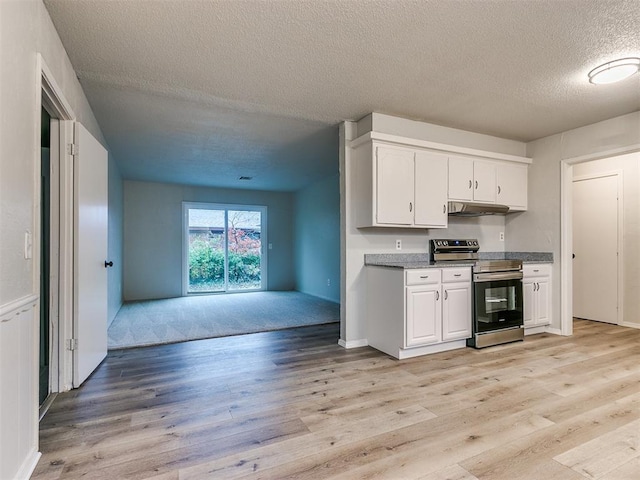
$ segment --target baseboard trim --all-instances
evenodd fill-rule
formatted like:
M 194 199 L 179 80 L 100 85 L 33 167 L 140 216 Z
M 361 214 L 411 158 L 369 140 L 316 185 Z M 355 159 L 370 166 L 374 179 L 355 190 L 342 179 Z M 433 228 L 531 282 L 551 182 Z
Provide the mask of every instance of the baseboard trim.
M 628 322 L 622 322 L 620 326 L 631 328 L 640 329 L 640 324 Z
M 30 479 L 36 467 L 41 456 L 41 453 L 34 448 L 24 461 L 20 469 L 16 475 L 16 480 L 26 480 Z
M 346 341 L 342 339 L 338 339 L 338 345 L 346 349 L 357 348 L 361 347 L 368 346 L 368 342 L 367 339 L 362 339 L 350 341 Z
M 562 336 L 562 330 L 558 328 L 548 327 L 546 327 L 545 330 L 546 333 L 555 334 L 553 335 L 558 335 Z

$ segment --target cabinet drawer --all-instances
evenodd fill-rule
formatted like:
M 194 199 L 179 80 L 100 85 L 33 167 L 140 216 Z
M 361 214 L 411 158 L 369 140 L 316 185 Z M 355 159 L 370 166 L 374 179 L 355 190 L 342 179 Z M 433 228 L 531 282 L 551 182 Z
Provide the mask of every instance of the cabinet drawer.
M 422 270 L 410 270 L 406 271 L 406 285 L 417 285 L 426 284 L 439 283 L 441 278 L 441 270 L 437 269 L 426 269 Z
M 546 276 L 550 276 L 552 272 L 552 265 L 548 264 L 524 264 L 523 267 L 523 276 L 526 277 Z
M 451 282 L 460 282 L 471 281 L 471 268 L 447 268 L 442 270 L 442 283 Z

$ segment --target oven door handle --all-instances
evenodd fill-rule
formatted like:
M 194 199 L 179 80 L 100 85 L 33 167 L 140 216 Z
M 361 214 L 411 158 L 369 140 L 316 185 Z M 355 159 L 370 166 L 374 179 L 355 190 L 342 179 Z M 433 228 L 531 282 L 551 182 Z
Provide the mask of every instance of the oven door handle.
M 505 280 L 517 280 L 523 278 L 523 273 L 519 271 L 515 272 L 489 273 L 474 274 L 474 282 L 480 283 L 481 282 L 487 282 Z

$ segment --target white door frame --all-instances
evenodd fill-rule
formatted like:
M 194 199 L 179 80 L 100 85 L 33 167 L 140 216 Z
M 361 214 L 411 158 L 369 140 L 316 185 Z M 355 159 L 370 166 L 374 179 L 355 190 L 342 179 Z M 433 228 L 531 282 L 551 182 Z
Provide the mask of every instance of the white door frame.
M 40 134 L 41 111 L 43 107 L 58 121 L 51 133 L 51 162 L 59 167 L 56 180 L 52 178 L 52 202 L 58 201 L 59 218 L 51 221 L 57 221 L 57 238 L 52 243 L 57 249 L 52 258 L 58 258 L 57 277 L 54 281 L 58 292 L 57 298 L 45 299 L 40 298 L 40 302 L 49 300 L 53 307 L 54 324 L 51 330 L 50 388 L 52 392 L 69 391 L 72 387 L 72 370 L 73 366 L 71 351 L 66 349 L 65 339 L 71 338 L 73 329 L 73 158 L 67 150 L 66 146 L 73 141 L 73 124 L 76 117 L 69 103 L 40 53 L 38 52 L 36 74 L 36 117 L 37 124 L 35 141 L 37 145 L 34 161 L 35 172 L 33 242 L 33 265 L 34 285 L 39 285 L 40 267 L 39 253 L 41 242 L 41 210 L 40 185 L 41 181 Z M 34 317 L 39 324 L 40 308 L 39 302 Z M 37 343 L 34 347 L 34 356 L 39 356 L 39 349 Z M 39 334 L 34 341 L 39 343 Z M 54 192 L 60 195 L 56 200 Z M 38 391 L 37 387 L 34 393 L 37 397 Z M 38 291 L 39 298 L 42 293 Z
M 251 291 L 262 291 L 267 290 L 267 275 L 268 263 L 267 252 L 268 240 L 267 236 L 268 224 L 268 210 L 267 206 L 261 205 L 251 205 L 229 204 L 206 202 L 192 202 L 182 201 L 182 236 L 183 240 L 182 245 L 182 296 L 195 295 L 188 292 L 189 282 L 189 264 L 188 257 L 189 251 L 188 247 L 189 243 L 188 232 L 188 209 L 198 209 L 243 210 L 261 211 L 261 286 L 259 290 L 243 290 L 219 292 L 224 294 L 233 293 L 241 293 Z M 214 294 L 217 292 L 206 292 L 206 294 Z
M 640 152 L 640 144 L 629 145 L 629 146 L 581 156 L 562 159 L 560 167 L 561 171 L 561 240 L 560 265 L 561 327 L 560 331 L 561 335 L 573 335 L 573 312 L 572 297 L 573 293 L 572 266 L 573 237 L 572 232 L 572 199 L 573 165 L 589 161 L 613 157 L 631 153 Z
M 617 276 L 617 301 L 616 324 L 622 325 L 624 317 L 623 312 L 624 308 L 623 301 L 623 296 L 624 290 L 623 279 L 624 251 L 623 253 L 624 223 L 624 193 L 623 189 L 624 183 L 624 176 L 622 170 L 613 170 L 611 171 L 595 172 L 590 174 L 573 177 L 572 182 L 572 189 L 574 182 L 615 176 L 617 181 L 617 247 L 618 255 L 616 260 Z M 573 216 L 572 218 L 572 228 L 573 226 Z

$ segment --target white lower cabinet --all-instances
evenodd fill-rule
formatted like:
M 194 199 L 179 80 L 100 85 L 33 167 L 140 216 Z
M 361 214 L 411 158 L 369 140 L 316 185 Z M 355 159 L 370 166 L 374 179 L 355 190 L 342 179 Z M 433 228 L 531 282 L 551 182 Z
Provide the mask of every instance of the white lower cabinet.
M 465 339 L 472 337 L 472 323 L 471 319 L 472 303 L 471 305 L 472 292 L 470 283 L 444 283 L 443 288 L 442 341 Z
M 550 324 L 551 320 L 551 290 L 552 268 L 551 264 L 528 264 L 523 266 L 523 313 L 525 329 L 544 326 Z
M 405 345 L 406 347 L 431 344 L 440 342 L 442 337 L 442 310 L 440 298 L 440 284 L 420 286 L 410 286 L 406 288 L 406 338 Z
M 406 270 L 395 268 L 368 266 L 367 270 L 368 288 L 367 296 L 368 318 L 368 329 L 367 336 L 369 345 L 397 358 L 407 358 L 466 346 L 466 339 L 471 337 L 472 293 L 471 268 L 421 269 Z

